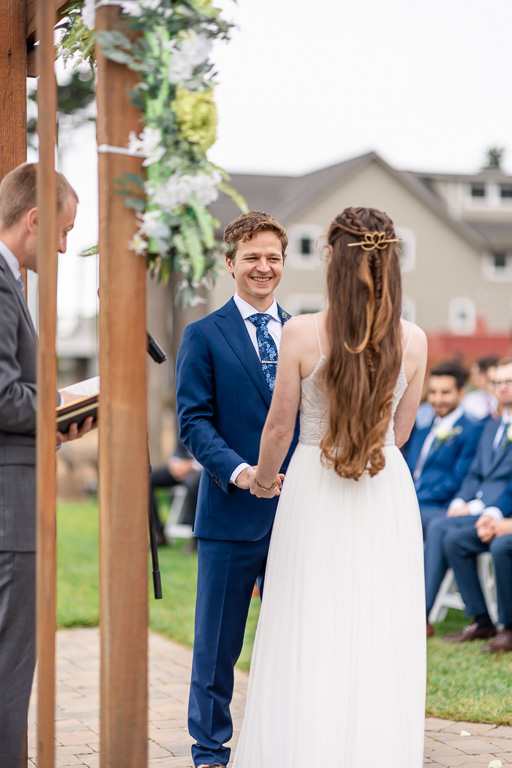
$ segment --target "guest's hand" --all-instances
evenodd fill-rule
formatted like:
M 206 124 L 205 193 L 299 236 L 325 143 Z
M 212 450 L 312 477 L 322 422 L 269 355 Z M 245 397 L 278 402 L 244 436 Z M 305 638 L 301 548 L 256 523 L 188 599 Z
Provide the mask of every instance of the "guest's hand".
M 505 535 L 512 533 L 512 519 L 509 518 L 505 518 L 495 522 L 495 531 L 497 537 Z
M 469 504 L 465 503 L 459 506 L 451 507 L 447 510 L 446 517 L 465 516 L 470 515 Z
M 80 427 L 78 427 L 77 423 L 72 423 L 67 433 L 56 432 L 57 444 L 71 441 L 80 438 L 96 426 L 96 424 L 92 416 L 86 419 Z
M 188 459 L 176 457 L 171 457 L 168 462 L 168 468 L 171 475 L 178 483 L 182 482 L 193 469 L 194 467 L 193 459 Z
M 496 536 L 496 521 L 490 515 L 481 515 L 478 519 L 475 525 L 476 530 L 479 537 L 482 542 L 487 543 L 491 541 Z

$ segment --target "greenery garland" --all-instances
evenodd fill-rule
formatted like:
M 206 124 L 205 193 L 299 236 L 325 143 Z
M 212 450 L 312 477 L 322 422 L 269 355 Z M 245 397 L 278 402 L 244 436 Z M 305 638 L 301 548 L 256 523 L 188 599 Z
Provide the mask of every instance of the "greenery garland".
M 87 0 L 74 2 L 61 26 L 64 31 L 58 50 L 65 59 L 76 55 L 93 65 L 94 41 L 99 42 L 106 57 L 127 66 L 137 73 L 138 81 L 130 96 L 132 103 L 144 113 L 144 127 L 139 135 L 131 133 L 128 148 L 129 153 L 143 157 L 147 175 L 146 180 L 136 174 L 125 174 L 117 191 L 125 196 L 126 205 L 136 210 L 139 228 L 129 246 L 135 252 L 146 257 L 149 267 L 159 280 L 166 282 L 171 271 L 180 272 L 184 277 L 178 288 L 184 305 L 197 302 L 196 290 L 201 284 L 210 286 L 218 271 L 219 256 L 223 253 L 223 245 L 215 240 L 215 229 L 221 225 L 206 208 L 223 192 L 231 196 L 243 211 L 247 210 L 244 200 L 229 186 L 227 173 L 208 161 L 206 154 L 216 138 L 217 114 L 213 97 L 215 84 L 210 55 L 214 39 L 229 39 L 230 24 L 221 18 L 221 11 L 213 6 L 211 0 Z M 128 29 L 141 31 L 134 41 L 120 31 L 94 31 L 95 7 L 102 4 L 120 5 Z

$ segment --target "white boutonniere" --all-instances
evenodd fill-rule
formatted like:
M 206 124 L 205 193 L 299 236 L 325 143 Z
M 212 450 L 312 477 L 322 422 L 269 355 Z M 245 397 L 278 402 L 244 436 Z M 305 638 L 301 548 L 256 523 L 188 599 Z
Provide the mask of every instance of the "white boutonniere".
M 508 445 L 508 444 L 512 442 L 512 423 L 510 423 L 507 428 L 506 433 L 505 440 L 504 440 L 502 445 L 502 449 L 505 449 Z
M 462 427 L 450 427 L 442 423 L 440 423 L 434 430 L 435 438 L 439 444 L 445 443 L 449 440 L 454 438 L 462 433 Z M 512 440 L 512 434 L 511 437 Z

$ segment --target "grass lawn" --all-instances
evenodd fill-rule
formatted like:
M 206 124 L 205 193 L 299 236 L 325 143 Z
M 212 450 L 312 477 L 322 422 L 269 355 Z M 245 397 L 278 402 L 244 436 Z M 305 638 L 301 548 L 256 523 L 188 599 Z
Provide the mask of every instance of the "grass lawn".
M 428 715 L 448 719 L 512 724 L 510 685 L 512 670 L 512 654 L 486 655 L 479 652 L 484 640 L 461 645 L 451 645 L 441 642 L 442 635 L 456 630 L 468 623 L 461 612 L 453 610 L 442 624 L 436 625 L 436 636 L 428 641 L 428 674 L 426 711 Z M 60 504 L 58 514 L 58 594 L 57 619 L 59 627 L 84 626 L 96 625 L 99 619 L 98 596 L 98 519 L 96 502 Z M 184 551 L 185 542 L 178 542 L 171 547 L 159 548 L 159 556 L 164 598 L 158 601 L 153 600 L 151 575 L 148 574 L 150 625 L 153 630 L 187 646 L 192 646 L 197 554 Z M 252 601 L 242 655 L 238 664 L 241 669 L 248 670 L 259 608 L 259 598 Z

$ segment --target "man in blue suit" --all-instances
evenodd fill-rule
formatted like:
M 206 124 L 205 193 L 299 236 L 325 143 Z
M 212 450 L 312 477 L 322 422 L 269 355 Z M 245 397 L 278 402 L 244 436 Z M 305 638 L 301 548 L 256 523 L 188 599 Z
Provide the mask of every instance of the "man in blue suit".
M 256 464 L 261 434 L 270 404 L 282 326 L 289 316 L 275 303 L 274 292 L 281 279 L 287 243 L 287 234 L 278 222 L 266 213 L 252 211 L 231 222 L 225 230 L 226 264 L 236 283 L 236 293 L 227 305 L 185 328 L 176 363 L 177 409 L 181 440 L 204 468 L 200 484 L 194 529 L 198 542 L 198 574 L 193 665 L 189 706 L 189 730 L 196 743 L 192 747 L 193 765 L 210 768 L 227 766 L 231 750 L 225 745 L 232 735 L 232 722 L 229 710 L 234 684 L 234 667 L 241 650 L 248 611 L 255 581 L 262 586 L 276 499 L 262 500 L 248 493 L 247 468 Z M 294 440 L 283 471 L 296 444 Z
M 468 473 L 457 494 L 448 507 L 445 516 L 434 519 L 428 529 L 425 550 L 425 571 L 427 618 L 431 610 L 440 586 L 449 564 L 447 553 L 453 539 L 474 528 L 478 517 L 500 520 L 512 512 L 512 506 L 499 509 L 512 476 L 512 358 L 499 360 L 495 372 L 494 387 L 501 411 L 501 418 L 487 421 L 478 445 L 477 452 Z M 464 640 L 492 637 L 495 633 L 495 629 L 489 619 L 484 616 L 479 618 L 471 630 L 465 633 Z
M 466 370 L 455 361 L 445 361 L 430 371 L 427 388 L 427 400 L 433 408 L 435 415 L 432 421 L 425 427 L 414 430 L 408 443 L 405 455 L 406 461 L 413 476 L 419 504 L 424 538 L 428 527 L 433 518 L 445 515 L 446 507 L 460 486 L 475 455 L 483 425 L 468 418 L 461 407 L 461 401 L 465 394 Z
M 498 520 L 484 513 L 478 519 L 475 526 L 458 532 L 458 537 L 448 536 L 445 541 L 445 550 L 449 563 L 453 570 L 462 597 L 466 606 L 466 616 L 473 617 L 473 621 L 459 632 L 442 638 L 447 642 L 456 643 L 474 639 L 479 625 L 490 629 L 492 625 L 478 575 L 476 556 L 489 550 L 493 561 L 498 608 L 498 619 L 503 628 L 481 650 L 488 653 L 512 651 L 512 518 L 512 481 L 495 505 L 505 517 Z

